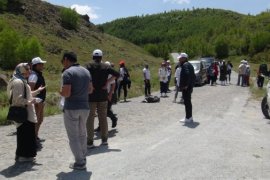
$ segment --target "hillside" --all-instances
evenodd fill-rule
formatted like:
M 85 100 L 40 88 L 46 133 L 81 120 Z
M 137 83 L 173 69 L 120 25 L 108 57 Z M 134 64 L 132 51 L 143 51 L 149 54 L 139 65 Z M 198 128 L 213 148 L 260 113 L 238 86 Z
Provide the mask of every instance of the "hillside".
M 94 49 L 99 48 L 103 50 L 104 54 L 104 61 L 108 60 L 116 64 L 123 59 L 127 62 L 128 68 L 130 68 L 131 76 L 136 77 L 141 76 L 141 69 L 145 63 L 152 64 L 153 68 L 159 64 L 159 60 L 150 55 L 141 48 L 134 45 L 124 40 L 122 40 L 100 32 L 89 20 L 89 16 L 81 16 L 79 22 L 79 28 L 76 30 L 67 30 L 61 26 L 60 9 L 63 7 L 56 6 L 40 0 L 14 0 L 9 2 L 8 9 L 0 15 L 0 19 L 9 24 L 9 25 L 23 36 L 36 36 L 41 43 L 44 50 L 42 57 L 49 62 L 46 65 L 45 75 L 46 75 L 49 83 L 48 88 L 52 91 L 58 90 L 58 82 L 61 72 L 62 67 L 60 61 L 62 54 L 65 50 L 70 50 L 75 51 L 78 55 L 79 63 L 84 64 L 92 59 L 91 54 Z M 141 89 L 141 87 L 136 88 L 141 79 L 134 78 L 134 89 Z M 142 92 L 134 92 L 133 95 L 137 94 Z M 58 81 L 55 82 L 55 77 Z
M 228 56 L 248 56 L 255 61 L 255 57 L 266 51 L 269 52 L 270 42 L 270 24 L 269 26 L 270 12 L 265 12 L 256 16 L 244 15 L 230 11 L 217 9 L 195 9 L 191 10 L 174 11 L 151 15 L 147 15 L 124 18 L 100 25 L 99 28 L 104 32 L 120 38 L 125 39 L 143 47 L 154 55 L 160 55 L 155 51 L 163 51 L 165 46 L 168 51 L 187 51 L 192 56 L 203 56 L 212 55 L 216 56 L 216 47 L 225 44 L 228 49 Z M 269 60 L 270 58 L 265 52 L 264 57 Z

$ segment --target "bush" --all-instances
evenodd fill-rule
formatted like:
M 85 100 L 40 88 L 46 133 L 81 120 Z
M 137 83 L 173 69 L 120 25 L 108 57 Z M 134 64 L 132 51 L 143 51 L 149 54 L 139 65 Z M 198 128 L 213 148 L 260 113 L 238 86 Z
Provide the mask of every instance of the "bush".
M 0 12 L 2 12 L 6 10 L 7 9 L 7 5 L 8 1 L 6 0 L 0 0 Z
M 63 27 L 67 29 L 74 30 L 72 29 L 76 30 L 78 25 L 79 16 L 75 10 L 73 9 L 66 8 L 62 8 L 60 12 L 61 22 Z

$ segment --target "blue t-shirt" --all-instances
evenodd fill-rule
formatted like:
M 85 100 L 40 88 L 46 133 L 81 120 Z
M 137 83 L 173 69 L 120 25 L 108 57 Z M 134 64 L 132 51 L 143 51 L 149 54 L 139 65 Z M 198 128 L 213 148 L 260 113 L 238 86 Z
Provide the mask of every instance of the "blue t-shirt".
M 63 73 L 63 85 L 71 85 L 71 93 L 70 97 L 65 98 L 64 109 L 69 110 L 88 109 L 89 109 L 88 98 L 89 88 L 89 84 L 91 80 L 91 76 L 88 70 L 81 66 L 77 64 L 76 64 L 66 69 Z

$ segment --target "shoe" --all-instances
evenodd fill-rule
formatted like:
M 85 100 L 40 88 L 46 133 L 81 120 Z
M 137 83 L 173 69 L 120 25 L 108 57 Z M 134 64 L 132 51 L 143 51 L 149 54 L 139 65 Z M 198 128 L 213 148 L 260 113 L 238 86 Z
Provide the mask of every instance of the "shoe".
M 87 142 L 87 148 L 90 149 L 94 148 L 95 147 L 93 143 L 94 142 L 90 140 L 90 141 Z
M 181 123 L 193 123 L 193 118 L 192 117 L 188 119 L 186 118 L 180 120 Z
M 17 157 L 17 161 L 20 162 L 35 162 L 36 161 L 35 157 Z
M 46 139 L 42 139 L 38 137 L 36 138 L 37 142 L 44 142 L 45 140 Z
M 94 128 L 94 132 L 100 132 L 100 127 L 98 126 L 95 130 Z
M 85 163 L 81 164 L 75 163 L 71 163 L 69 167 L 72 169 L 77 170 L 85 170 L 86 168 L 86 164 Z
M 114 118 L 116 119 L 112 120 L 112 128 L 115 128 L 117 126 L 117 122 L 118 118 Z
M 101 145 L 103 145 L 107 146 L 108 144 L 107 139 L 103 139 Z

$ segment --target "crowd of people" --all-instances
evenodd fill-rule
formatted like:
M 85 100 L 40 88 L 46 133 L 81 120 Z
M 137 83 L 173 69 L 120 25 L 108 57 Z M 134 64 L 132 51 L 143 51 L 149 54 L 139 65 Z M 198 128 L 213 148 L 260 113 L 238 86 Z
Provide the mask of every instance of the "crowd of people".
M 78 64 L 77 55 L 73 52 L 65 52 L 61 60 L 63 68 L 59 93 L 62 96 L 63 114 L 64 123 L 69 141 L 70 148 L 74 156 L 75 162 L 70 164 L 70 168 L 82 170 L 86 168 L 86 157 L 87 149 L 95 147 L 94 138 L 94 131 L 100 132 L 101 140 L 101 145 L 108 146 L 108 127 L 107 116 L 111 119 L 112 128 L 116 128 L 118 119 L 112 110 L 112 105 L 120 101 L 122 88 L 124 92 L 123 101 L 127 101 L 128 90 L 131 85 L 130 75 L 128 69 L 126 68 L 125 61 L 121 60 L 119 64 L 119 71 L 114 69 L 114 64 L 108 61 L 103 62 L 103 52 L 99 49 L 95 49 L 92 54 L 92 60 L 84 66 Z M 38 150 L 41 148 L 41 142 L 45 140 L 39 137 L 39 130 L 43 122 L 44 110 L 44 106 L 46 98 L 46 84 L 45 79 L 42 73 L 46 62 L 39 57 L 34 57 L 31 63 L 21 63 L 16 66 L 13 76 L 9 82 L 7 90 L 11 106 L 27 106 L 28 120 L 23 123 L 15 123 L 17 131 L 17 146 L 15 160 L 21 162 L 30 161 L 34 161 Z M 181 92 L 180 103 L 184 104 L 186 115 L 180 122 L 187 123 L 193 123 L 191 95 L 195 84 L 196 77 L 193 66 L 189 62 L 187 53 L 180 53 L 174 72 L 175 93 L 173 102 L 176 102 L 179 92 Z M 218 75 L 222 86 L 231 83 L 231 75 L 233 67 L 231 61 L 215 61 L 207 68 L 208 82 L 211 85 L 217 85 Z M 168 97 L 167 93 L 172 92 L 169 88 L 172 72 L 172 68 L 169 60 L 164 60 L 161 65 L 158 71 L 160 86 L 160 97 Z M 237 85 L 245 86 L 249 86 L 250 67 L 246 60 L 242 60 L 238 68 L 238 78 Z M 144 93 L 145 97 L 151 96 L 151 75 L 148 64 L 142 70 L 144 85 Z M 94 130 L 94 122 L 96 115 L 98 120 L 98 128 Z M 258 79 L 263 72 L 258 71 Z

